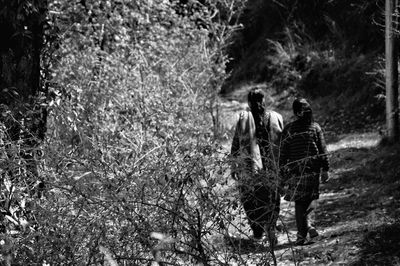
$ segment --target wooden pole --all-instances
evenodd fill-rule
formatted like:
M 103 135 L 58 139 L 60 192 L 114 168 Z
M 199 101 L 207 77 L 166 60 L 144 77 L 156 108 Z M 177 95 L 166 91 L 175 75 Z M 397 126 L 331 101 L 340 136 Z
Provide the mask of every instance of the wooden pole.
M 393 0 L 386 0 L 385 15 L 385 43 L 386 65 L 386 109 L 387 131 L 387 136 L 391 142 L 399 139 L 399 115 L 398 92 L 398 70 L 397 49 L 396 45 L 397 37 L 395 32 L 394 21 L 394 13 L 397 5 L 397 1 Z

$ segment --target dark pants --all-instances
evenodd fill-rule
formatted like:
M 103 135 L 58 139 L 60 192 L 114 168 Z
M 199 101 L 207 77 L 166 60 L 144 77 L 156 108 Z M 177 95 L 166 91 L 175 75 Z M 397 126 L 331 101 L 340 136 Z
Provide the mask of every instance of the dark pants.
M 295 201 L 295 213 L 296 223 L 298 231 L 298 235 L 304 237 L 306 237 L 308 232 L 309 225 L 308 224 L 308 210 L 311 204 L 312 200 L 297 200 L 299 201 Z
M 260 185 L 253 188 L 242 188 L 241 193 L 242 195 L 241 200 L 252 230 L 254 237 L 258 238 L 262 237 L 263 233 L 268 233 L 271 238 L 271 234 L 274 234 L 277 221 L 280 209 L 280 197 L 277 191 L 273 191 L 265 186 Z

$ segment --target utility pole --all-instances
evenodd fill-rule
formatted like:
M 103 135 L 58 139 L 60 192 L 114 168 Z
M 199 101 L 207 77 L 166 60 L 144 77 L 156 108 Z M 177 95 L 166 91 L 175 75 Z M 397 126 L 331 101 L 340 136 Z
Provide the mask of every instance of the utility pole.
M 399 114 L 398 91 L 398 63 L 397 40 L 397 34 L 395 31 L 395 22 L 397 21 L 395 12 L 397 9 L 397 0 L 386 0 L 385 11 L 385 44 L 386 66 L 385 76 L 386 80 L 386 111 L 387 133 L 388 141 L 397 141 L 399 138 Z

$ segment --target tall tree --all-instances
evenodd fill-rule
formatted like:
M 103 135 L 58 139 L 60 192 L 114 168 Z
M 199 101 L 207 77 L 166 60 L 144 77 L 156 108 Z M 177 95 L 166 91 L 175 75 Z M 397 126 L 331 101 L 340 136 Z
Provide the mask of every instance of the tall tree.
M 0 26 L 2 30 L 2 41 L 0 44 L 0 105 L 2 114 L 0 122 L 4 124 L 8 143 L 17 143 L 21 145 L 21 155 L 26 163 L 27 183 L 33 185 L 37 180 L 37 171 L 33 153 L 35 148 L 44 136 L 47 112 L 38 102 L 42 88 L 41 83 L 41 69 L 40 65 L 41 53 L 44 42 L 44 26 L 46 22 L 47 8 L 47 0 L 30 0 L 16 1 L 0 0 Z
M 399 139 L 399 114 L 398 91 L 398 64 L 397 41 L 397 37 L 395 31 L 394 15 L 397 8 L 398 0 L 386 0 L 385 15 L 385 40 L 386 62 L 386 108 L 387 132 L 389 140 L 393 141 Z
M 29 222 L 35 221 L 32 215 L 33 206 L 29 203 L 37 184 L 42 184 L 39 180 L 35 155 L 38 145 L 44 136 L 47 112 L 40 99 L 44 99 L 44 95 L 41 74 L 41 54 L 44 43 L 44 31 L 47 13 L 47 0 L 22 0 L 16 1 L 0 0 L 0 26 L 2 30 L 0 46 L 0 127 L 1 171 L 0 190 L 1 196 L 0 233 L 5 235 L 5 249 L 2 248 L 0 263 L 4 265 L 13 265 L 14 247 L 9 243 L 14 243 L 16 237 L 9 234 L 11 230 L 18 231 L 28 226 Z M 14 184 L 10 187 L 6 185 L 10 181 Z

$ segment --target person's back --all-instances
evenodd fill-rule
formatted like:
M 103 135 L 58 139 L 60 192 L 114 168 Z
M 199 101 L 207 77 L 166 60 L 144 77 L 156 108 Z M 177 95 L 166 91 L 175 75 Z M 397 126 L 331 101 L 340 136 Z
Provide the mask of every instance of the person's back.
M 279 213 L 280 198 L 277 189 L 278 180 L 273 180 L 269 174 L 272 171 L 267 171 L 271 165 L 269 162 L 276 159 L 271 155 L 273 147 L 272 140 L 279 138 L 283 125 L 282 116 L 274 111 L 266 111 L 264 105 L 264 95 L 259 89 L 252 89 L 248 95 L 249 111 L 245 111 L 240 114 L 232 144 L 231 152 L 232 158 L 232 177 L 238 181 L 242 204 L 246 212 L 255 239 L 261 239 L 264 233 L 268 234 L 270 242 L 274 245 L 276 240 L 275 233 L 275 228 Z
M 290 164 L 287 166 L 295 166 L 301 168 L 308 172 L 318 170 L 322 167 L 324 167 L 325 160 L 320 160 L 319 155 L 326 153 L 325 147 L 320 146 L 321 140 L 322 129 L 316 122 L 304 123 L 300 120 L 297 120 L 287 125 L 282 135 L 282 141 L 286 146 L 282 149 L 280 161 L 281 161 L 283 165 Z
M 251 184 L 252 178 L 256 173 L 262 170 L 262 164 L 260 152 L 256 137 L 254 120 L 252 115 L 250 111 L 244 111 L 240 113 L 238 121 L 236 126 L 235 133 L 232 143 L 231 149 L 232 161 L 232 176 L 241 183 L 247 184 Z
M 313 116 L 310 104 L 304 98 L 298 98 L 293 103 L 293 111 L 297 120 L 287 125 L 284 129 L 282 135 L 282 141 L 280 159 L 280 164 L 282 176 L 282 182 L 283 186 L 288 188 L 285 192 L 285 200 L 295 202 L 295 209 L 296 223 L 298 231 L 296 243 L 301 245 L 305 243 L 308 233 L 311 238 L 319 235 L 313 226 L 309 226 L 307 218 L 311 202 L 319 198 L 319 186 L 321 174 L 324 179 L 328 179 L 329 162 L 328 161 L 326 145 L 321 127 L 313 121 Z

